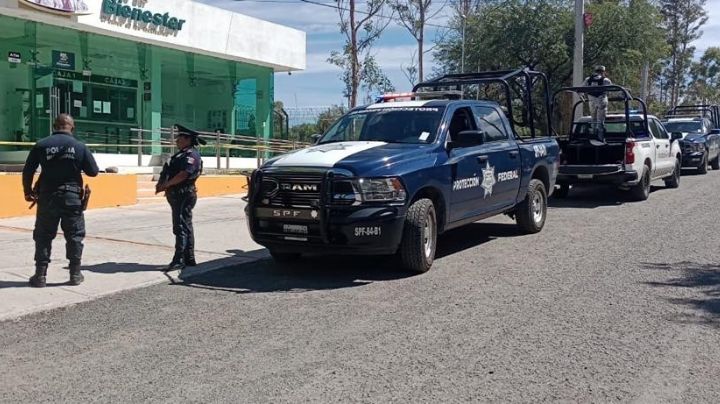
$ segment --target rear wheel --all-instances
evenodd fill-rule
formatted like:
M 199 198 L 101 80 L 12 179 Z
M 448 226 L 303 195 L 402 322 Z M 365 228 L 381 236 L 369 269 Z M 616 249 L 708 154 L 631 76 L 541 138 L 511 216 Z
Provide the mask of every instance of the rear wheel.
M 720 170 L 720 152 L 716 157 L 716 158 L 712 160 L 711 165 L 712 169 L 715 170 Z
M 648 199 L 650 192 L 650 171 L 648 166 L 644 166 L 642 175 L 639 183 L 631 188 L 630 193 L 633 200 L 639 201 L 643 201 Z
M 416 273 L 423 273 L 428 271 L 432 265 L 435 256 L 437 241 L 437 222 L 435 209 L 433 203 L 430 199 L 420 199 L 412 204 L 408 210 L 405 221 L 402 239 L 399 251 L 399 255 L 404 268 Z
M 681 162 L 677 159 L 674 171 L 672 176 L 668 177 L 665 179 L 665 183 L 666 187 L 671 188 L 677 188 L 679 187 L 681 171 Z
M 706 174 L 708 171 L 708 158 L 707 153 L 706 153 L 701 163 L 698 167 L 698 173 L 701 174 Z
M 560 185 L 558 189 L 557 187 L 552 195 L 558 198 L 566 198 L 569 196 L 570 186 L 566 184 L 565 184 Z
M 537 179 L 532 179 L 529 184 L 527 193 L 525 199 L 518 206 L 516 216 L 517 226 L 524 232 L 530 234 L 540 232 L 544 226 L 547 210 L 547 193 L 543 182 Z

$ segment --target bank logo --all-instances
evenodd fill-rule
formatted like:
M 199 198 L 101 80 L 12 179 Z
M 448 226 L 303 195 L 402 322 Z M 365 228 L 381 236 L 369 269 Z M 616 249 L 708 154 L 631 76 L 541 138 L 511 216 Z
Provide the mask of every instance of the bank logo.
M 91 14 L 88 6 L 85 0 L 20 0 L 20 3 L 39 10 L 52 13 L 66 15 L 76 15 Z

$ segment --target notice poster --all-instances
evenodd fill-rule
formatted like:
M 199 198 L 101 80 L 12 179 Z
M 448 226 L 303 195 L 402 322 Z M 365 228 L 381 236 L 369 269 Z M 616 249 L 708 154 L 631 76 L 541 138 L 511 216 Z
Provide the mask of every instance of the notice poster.
M 82 100 L 74 100 L 73 104 L 75 108 L 76 107 L 79 108 L 83 106 L 82 104 Z
M 102 109 L 102 113 L 105 114 L 110 114 L 111 112 L 111 103 L 109 102 L 103 102 Z
M 102 113 L 102 101 L 93 101 L 93 112 L 96 113 Z
M 82 81 L 78 81 L 74 80 L 76 81 L 72 81 L 73 85 L 73 92 L 78 93 L 83 93 L 83 83 Z
M 135 115 L 135 113 L 134 108 L 130 107 L 128 107 L 127 110 L 127 118 L 130 119 L 134 119 Z
M 85 106 L 81 106 L 80 109 L 79 116 L 82 118 L 87 118 L 88 114 L 88 108 Z

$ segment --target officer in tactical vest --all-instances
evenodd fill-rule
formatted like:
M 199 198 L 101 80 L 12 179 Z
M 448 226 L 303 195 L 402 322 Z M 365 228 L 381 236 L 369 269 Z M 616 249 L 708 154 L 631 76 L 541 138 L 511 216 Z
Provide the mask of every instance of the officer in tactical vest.
M 196 266 L 194 252 L 194 235 L 192 221 L 192 212 L 197 200 L 197 190 L 195 184 L 197 178 L 201 175 L 203 166 L 201 157 L 195 146 L 206 143 L 196 132 L 179 125 L 175 125 L 176 136 L 175 140 L 178 150 L 164 166 L 156 187 L 156 193 L 164 191 L 172 211 L 173 232 L 175 236 L 175 254 L 166 271 L 181 270 L 186 266 Z
M 83 210 L 86 205 L 88 191 L 83 188 L 82 172 L 91 177 L 98 176 L 99 169 L 92 154 L 85 146 L 73 136 L 74 120 L 68 114 L 60 114 L 54 122 L 52 135 L 37 142 L 30 152 L 23 170 L 23 186 L 26 201 L 37 203 L 36 221 L 33 236 L 35 243 L 35 258 L 36 268 L 35 273 L 30 279 L 30 285 L 34 287 L 45 287 L 47 270 L 50 259 L 52 242 L 57 233 L 58 223 L 62 228 L 66 242 L 66 256 L 69 261 L 70 277 L 70 285 L 78 285 L 85 279 L 81 273 L 81 262 L 85 229 Z M 41 172 L 35 187 L 32 186 L 34 175 L 39 165 Z
M 606 91 L 598 89 L 597 91 L 588 92 L 590 107 L 594 130 L 601 140 L 604 140 L 605 120 L 607 114 L 609 101 Z M 613 85 L 612 84 L 611 80 L 606 77 L 606 71 L 605 66 L 600 65 L 596 66 L 592 75 L 585 79 L 584 86 L 589 87 Z

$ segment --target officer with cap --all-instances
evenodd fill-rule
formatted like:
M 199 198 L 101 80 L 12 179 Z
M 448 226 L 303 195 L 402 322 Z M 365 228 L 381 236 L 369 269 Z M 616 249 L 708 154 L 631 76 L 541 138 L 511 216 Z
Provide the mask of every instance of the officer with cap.
M 195 184 L 197 178 L 201 175 L 203 166 L 200 154 L 195 147 L 199 144 L 206 144 L 205 140 L 199 137 L 199 133 L 177 124 L 174 127 L 176 134 L 175 143 L 179 150 L 164 166 L 156 187 L 156 193 L 164 192 L 171 207 L 172 213 L 173 232 L 175 236 L 175 254 L 166 271 L 181 270 L 186 266 L 196 266 L 194 252 L 194 235 L 192 221 L 192 212 L 197 200 L 197 190 Z
M 77 140 L 72 133 L 75 127 L 73 118 L 66 114 L 60 114 L 54 121 L 52 135 L 37 142 L 28 155 L 23 171 L 22 181 L 26 201 L 37 203 L 36 221 L 33 236 L 35 243 L 35 273 L 29 280 L 31 287 L 45 287 L 47 270 L 50 259 L 52 242 L 57 233 L 58 223 L 62 228 L 66 242 L 66 256 L 69 261 L 70 277 L 70 285 L 78 285 L 85 279 L 81 273 L 81 262 L 85 232 L 85 224 L 83 212 L 83 180 L 81 172 L 93 178 L 98 175 L 99 170 L 92 154 L 83 143 Z M 34 175 L 39 165 L 41 172 L 35 187 L 32 186 Z
M 588 92 L 591 115 L 595 132 L 601 140 L 604 140 L 604 124 L 608 109 L 609 100 L 606 91 L 600 89 Z M 611 80 L 606 77 L 606 70 L 605 66 L 599 65 L 596 66 L 592 75 L 585 79 L 584 86 L 588 87 L 605 86 L 612 85 Z

